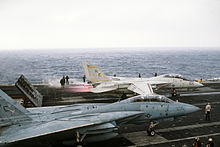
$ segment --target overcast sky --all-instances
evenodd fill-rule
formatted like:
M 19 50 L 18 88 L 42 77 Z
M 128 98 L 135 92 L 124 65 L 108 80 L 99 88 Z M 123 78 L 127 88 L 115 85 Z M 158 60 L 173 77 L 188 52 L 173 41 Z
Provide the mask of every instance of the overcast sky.
M 85 48 L 140 47 L 213 47 L 220 46 L 220 0 L 0 0 L 0 49 L 18 49 L 71 48 Z

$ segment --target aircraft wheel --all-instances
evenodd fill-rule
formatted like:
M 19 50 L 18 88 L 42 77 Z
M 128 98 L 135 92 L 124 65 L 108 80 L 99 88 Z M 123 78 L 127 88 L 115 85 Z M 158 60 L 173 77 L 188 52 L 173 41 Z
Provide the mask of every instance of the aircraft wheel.
M 155 131 L 153 130 L 147 130 L 148 135 L 151 136 L 155 136 Z
M 155 136 L 155 131 L 153 129 L 150 133 L 150 136 Z
M 84 147 L 86 145 L 82 142 L 78 142 L 80 143 L 77 143 L 73 146 L 76 147 Z

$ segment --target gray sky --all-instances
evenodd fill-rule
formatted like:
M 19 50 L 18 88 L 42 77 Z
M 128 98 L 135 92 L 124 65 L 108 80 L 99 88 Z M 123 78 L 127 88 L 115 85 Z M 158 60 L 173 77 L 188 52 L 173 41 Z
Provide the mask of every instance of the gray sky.
M 0 49 L 17 49 L 70 48 L 97 48 L 106 47 L 110 48 L 115 47 L 182 47 L 186 46 L 195 47 L 213 47 L 220 46 L 220 0 L 107 0 L 20 0 L 0 0 Z

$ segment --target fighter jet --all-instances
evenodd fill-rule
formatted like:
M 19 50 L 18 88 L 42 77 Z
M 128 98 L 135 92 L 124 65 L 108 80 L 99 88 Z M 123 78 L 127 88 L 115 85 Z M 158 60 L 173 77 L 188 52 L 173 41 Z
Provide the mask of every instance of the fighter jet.
M 84 61 L 83 66 L 84 70 L 87 80 L 93 84 L 94 86 L 91 90 L 91 92 L 96 93 L 108 92 L 112 91 L 116 91 L 124 93 L 134 92 L 142 95 L 147 85 L 147 83 L 150 83 L 153 88 L 158 89 L 171 89 L 175 95 L 176 89 L 180 89 L 187 88 L 187 89 L 194 88 L 202 87 L 203 85 L 202 84 L 195 81 L 192 81 L 188 80 L 182 76 L 177 74 L 169 74 L 148 78 L 140 78 L 120 77 L 108 77 L 95 65 L 89 64 L 91 63 L 85 63 Z
M 163 96 L 155 95 L 137 96 L 124 100 L 110 104 L 78 104 L 62 106 L 41 107 L 35 108 L 30 108 L 26 109 L 17 103 L 0 89 L 0 146 L 34 146 L 68 144 L 83 144 L 89 142 L 95 142 L 109 139 L 118 135 L 118 128 L 126 124 L 139 124 L 151 122 L 157 122 L 182 116 L 199 110 L 199 108 L 192 105 L 173 101 Z M 151 129 L 147 132 L 151 135 L 155 134 L 155 130 Z

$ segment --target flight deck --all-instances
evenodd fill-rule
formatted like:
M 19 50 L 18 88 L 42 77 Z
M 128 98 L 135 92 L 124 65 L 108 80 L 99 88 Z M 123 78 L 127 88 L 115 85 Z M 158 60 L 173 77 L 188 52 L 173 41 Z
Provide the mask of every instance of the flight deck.
M 156 135 L 152 137 L 153 136 L 148 136 L 146 131 L 148 124 L 136 125 L 126 125 L 119 129 L 120 135 L 113 139 L 101 142 L 86 144 L 91 147 L 96 146 L 113 146 L 117 147 L 122 146 L 132 146 L 155 147 L 180 147 L 184 146 L 184 145 L 188 147 L 192 146 L 195 137 L 199 137 L 204 147 L 207 142 L 209 137 L 213 138 L 215 146 L 220 146 L 220 83 L 216 82 L 208 82 L 203 84 L 207 87 L 198 88 L 198 90 L 179 93 L 179 96 L 175 97 L 171 97 L 172 100 L 177 100 L 181 102 L 192 104 L 202 109 L 201 110 L 185 116 L 178 120 L 161 122 L 156 128 Z M 109 103 L 114 102 L 120 100 L 115 94 L 94 94 L 87 92 L 80 93 L 78 92 L 68 92 L 61 88 L 54 88 L 44 84 L 40 84 L 38 85 L 34 85 L 37 89 L 43 96 L 43 106 L 62 105 L 66 105 L 76 103 Z M 8 86 L 1 85 L 0 88 L 10 96 L 15 99 L 26 99 L 24 94 L 20 91 L 13 85 L 6 85 Z M 212 105 L 211 114 L 211 120 L 206 122 L 204 111 L 205 106 L 208 102 Z M 31 104 L 26 102 L 27 106 L 31 108 Z

